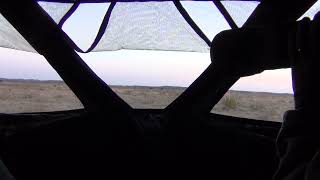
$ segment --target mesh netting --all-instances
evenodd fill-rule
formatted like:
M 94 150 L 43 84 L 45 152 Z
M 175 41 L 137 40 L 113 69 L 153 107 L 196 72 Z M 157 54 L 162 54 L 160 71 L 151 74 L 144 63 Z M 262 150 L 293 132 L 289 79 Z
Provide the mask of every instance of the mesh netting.
M 238 27 L 242 27 L 252 13 L 258 5 L 261 2 L 255 1 L 251 1 L 247 2 L 241 1 L 221 1 L 224 6 Z
M 172 1 L 156 1 L 152 2 L 117 2 L 112 11 L 107 28 L 101 39 L 93 51 L 110 51 L 123 49 L 156 50 L 208 52 L 209 50 L 208 42 L 204 40 L 205 38 L 199 36 L 199 32 L 190 26 L 190 20 L 187 21 L 185 16 L 182 15 Z M 198 2 L 186 2 L 182 4 L 186 6 L 185 8 L 191 17 L 200 27 L 210 40 L 220 31 L 229 28 L 226 22 L 212 2 Z M 34 52 L 34 50 L 12 26 L 0 15 L 0 47 L 3 47 Z M 239 26 L 243 24 L 258 4 L 258 2 L 223 1 L 224 5 Z M 73 3 L 64 3 L 38 2 L 41 6 L 52 18 L 57 24 L 71 7 Z M 191 3 L 200 3 L 196 6 L 187 6 Z M 195 17 L 197 14 L 205 17 Z M 84 37 L 76 37 L 73 39 L 80 39 Z
M 7 20 L 0 14 L 0 47 L 8 48 L 26 51 L 32 52 L 36 52 L 31 46 Z M 69 9 L 72 5 L 73 4 L 55 3 L 49 3 L 39 2 L 39 3 L 44 10 L 50 15 L 55 22 L 59 22 L 60 20 L 63 16 Z
M 35 51 L 31 46 L 19 33 L 14 27 L 12 27 L 10 23 L 0 14 L 0 47 L 9 48 L 18 50 L 22 50 L 31 52 L 35 52 Z
M 182 1 L 181 3 L 183 6 L 187 11 L 193 20 L 206 35 L 206 36 L 211 40 L 219 33 L 224 30 L 230 29 L 230 27 L 224 17 L 220 12 L 219 10 L 212 1 L 204 1 L 200 2 L 192 1 Z
M 80 49 L 85 50 L 89 49 L 92 44 L 94 41 L 99 31 L 99 30 L 104 18 L 107 11 L 110 6 L 110 3 L 83 3 L 85 4 L 80 4 L 76 10 L 68 19 L 64 24 L 62 27 L 63 31 L 68 34 L 68 35 Z M 91 11 L 94 10 L 94 12 Z
M 44 2 L 38 2 L 41 7 L 45 10 L 56 23 L 58 23 L 71 7 L 74 4 L 70 3 L 62 3 Z
M 107 30 L 97 47 L 93 50 L 95 51 L 129 49 L 158 50 L 187 51 L 208 52 L 209 47 L 197 34 L 190 26 L 182 16 L 172 2 L 135 2 L 131 3 L 117 3 L 112 12 Z

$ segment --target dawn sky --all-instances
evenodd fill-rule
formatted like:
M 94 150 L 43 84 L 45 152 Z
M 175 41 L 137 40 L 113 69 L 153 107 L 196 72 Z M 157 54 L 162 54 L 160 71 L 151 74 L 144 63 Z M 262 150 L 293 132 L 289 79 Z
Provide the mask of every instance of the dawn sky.
M 188 86 L 199 76 L 210 63 L 210 57 L 208 53 L 183 52 L 157 51 L 127 50 L 119 50 L 121 51 L 101 52 L 97 52 L 80 55 L 91 68 L 107 83 L 113 85 L 132 85 L 155 86 Z M 28 79 L 55 80 L 61 79 L 58 75 L 42 56 L 32 53 L 2 48 L 0 48 L 0 78 Z M 103 5 L 84 5 L 80 6 L 76 13 L 65 23 L 63 29 L 80 47 L 87 48 L 93 40 L 108 5 Z M 254 91 L 260 91 L 286 93 L 292 93 L 291 84 L 291 74 L 289 69 L 282 69 L 284 70 L 268 71 L 261 74 L 250 77 L 243 78 L 231 89 Z M 194 20 L 205 33 L 211 39 L 222 30 L 229 29 L 228 25 L 215 7 L 206 5 L 209 2 L 197 3 L 185 2 L 184 5 Z M 238 25 L 242 25 L 251 12 L 243 12 L 242 19 L 238 18 Z M 311 17 L 316 11 L 313 7 L 312 12 L 306 15 Z M 257 4 L 253 2 L 250 6 L 252 11 Z

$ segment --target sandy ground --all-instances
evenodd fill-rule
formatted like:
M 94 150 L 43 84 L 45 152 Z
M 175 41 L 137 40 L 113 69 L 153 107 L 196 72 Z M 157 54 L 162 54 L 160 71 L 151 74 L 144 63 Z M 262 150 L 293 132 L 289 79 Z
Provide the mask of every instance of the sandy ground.
M 16 81 L 0 80 L 0 113 L 40 112 L 66 110 L 82 108 L 82 105 L 76 97 L 64 83 L 60 82 L 43 82 L 21 81 Z M 217 113 L 235 116 L 265 120 L 276 121 L 282 121 L 283 112 L 293 108 L 294 101 L 292 94 L 280 94 L 253 92 L 229 91 L 220 102 L 216 105 L 212 111 Z M 178 96 L 183 92 L 184 88 L 176 87 L 126 87 L 114 86 L 113 90 L 134 108 L 164 108 Z

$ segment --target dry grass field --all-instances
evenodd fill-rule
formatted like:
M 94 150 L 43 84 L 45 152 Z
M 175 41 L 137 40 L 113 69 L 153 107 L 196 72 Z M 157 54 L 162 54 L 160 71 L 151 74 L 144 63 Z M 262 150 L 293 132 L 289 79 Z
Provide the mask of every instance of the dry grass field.
M 66 110 L 82 108 L 82 106 L 80 102 L 63 82 L 58 82 L 54 81 L 50 82 L 32 81 L 20 81 L 0 80 L 0 113 L 42 112 Z M 283 112 L 293 108 L 293 96 L 290 94 L 279 94 L 255 92 L 229 91 L 215 107 L 212 111 L 217 113 L 235 116 L 274 121 L 282 121 Z M 164 108 L 178 96 L 183 92 L 184 88 L 176 87 L 139 87 L 113 86 L 113 90 L 134 108 Z

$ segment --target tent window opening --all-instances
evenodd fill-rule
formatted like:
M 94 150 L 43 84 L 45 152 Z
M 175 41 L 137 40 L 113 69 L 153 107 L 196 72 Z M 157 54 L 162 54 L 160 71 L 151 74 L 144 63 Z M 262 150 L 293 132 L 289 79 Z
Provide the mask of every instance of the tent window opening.
M 0 65 L 0 113 L 21 113 L 42 112 L 61 111 L 79 109 L 83 108 L 82 104 L 69 88 L 65 84 L 51 66 L 46 61 L 43 57 L 34 53 L 26 52 L 3 48 L 0 48 L 0 58 L 1 56 Z
M 274 121 L 278 122 L 282 122 L 284 113 L 289 110 L 294 109 L 294 101 L 292 88 L 291 81 L 291 73 L 290 69 L 282 69 L 276 70 L 265 71 L 259 74 L 247 77 L 243 77 L 236 83 L 231 88 L 224 96 L 217 105 L 213 108 L 212 112 L 227 115 L 246 118 L 260 120 Z

